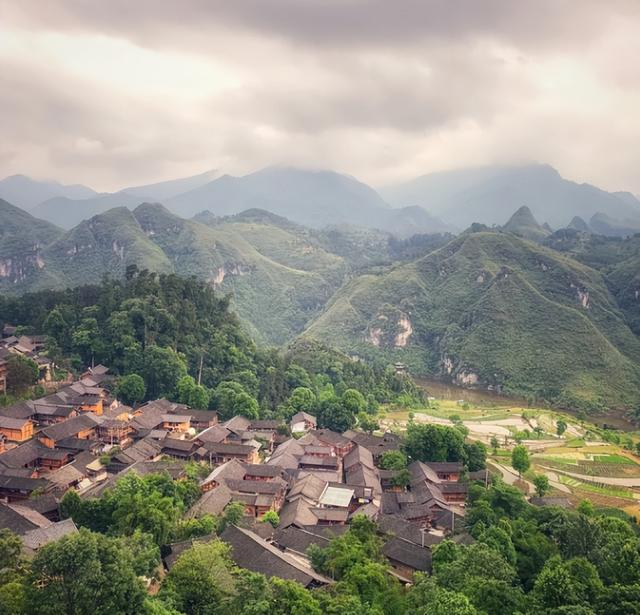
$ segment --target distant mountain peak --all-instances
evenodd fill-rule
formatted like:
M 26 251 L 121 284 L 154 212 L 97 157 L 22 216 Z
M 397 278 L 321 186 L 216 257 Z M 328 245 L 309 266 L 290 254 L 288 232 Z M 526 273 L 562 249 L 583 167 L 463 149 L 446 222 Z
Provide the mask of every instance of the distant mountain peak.
M 568 226 L 568 228 L 576 230 L 580 232 L 589 232 L 590 230 L 588 225 L 586 221 L 582 217 L 578 216 L 574 216 Z
M 550 234 L 550 230 L 544 227 L 539 224 L 528 206 L 523 205 L 513 214 L 504 226 L 503 230 L 523 237 L 529 239 L 537 241 Z
M 526 204 L 517 209 L 507 222 L 504 227 L 506 229 L 515 225 L 540 226 L 534 216 L 531 210 Z

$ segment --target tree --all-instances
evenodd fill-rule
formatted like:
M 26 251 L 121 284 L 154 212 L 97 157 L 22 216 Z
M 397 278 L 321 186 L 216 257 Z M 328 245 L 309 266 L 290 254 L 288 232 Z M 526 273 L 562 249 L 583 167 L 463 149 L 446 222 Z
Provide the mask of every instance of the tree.
M 187 375 L 182 377 L 177 383 L 176 388 L 175 397 L 179 403 L 185 404 L 193 408 L 204 409 L 208 408 L 210 395 L 205 387 L 196 383 L 195 379 L 191 376 Z
M 273 615 L 323 615 L 319 605 L 312 593 L 301 585 L 293 581 L 281 579 L 277 577 L 272 577 L 269 582 L 271 588 L 272 596 L 269 613 Z
M 143 354 L 143 361 L 141 373 L 145 381 L 147 390 L 147 397 L 150 399 L 156 399 L 165 396 L 171 395 L 175 389 L 178 381 L 187 374 L 187 368 L 184 359 L 176 352 L 171 348 L 165 348 L 155 345 L 151 345 L 146 348 Z
M 404 488 L 408 487 L 411 482 L 411 474 L 407 468 L 402 468 L 404 469 L 399 470 L 395 476 L 391 480 L 392 485 L 398 487 Z
M 342 404 L 341 400 L 335 396 L 331 396 L 321 401 L 318 411 L 318 423 L 321 428 L 326 428 L 340 433 L 352 428 L 355 424 L 356 419 L 354 414 Z
M 245 511 L 245 506 L 240 502 L 230 502 L 225 508 L 219 524 L 218 533 L 222 533 L 228 525 L 236 525 L 243 518 Z
M 22 564 L 22 542 L 19 537 L 14 534 L 8 529 L 2 528 L 0 531 L 0 585 L 14 579 Z
M 228 419 L 236 415 L 241 415 L 251 419 L 257 419 L 259 415 L 259 406 L 257 401 L 250 395 L 246 391 L 239 383 L 226 381 L 219 384 L 216 388 L 212 397 L 213 404 L 222 419 Z
M 499 443 L 498 439 L 496 435 L 492 435 L 490 442 L 491 447 L 494 455 L 498 455 L 497 454 L 499 447 Z
M 13 581 L 0 586 L 0 613 L 13 614 L 17 615 L 20 614 L 25 613 L 26 605 L 26 587 L 21 582 Z
M 356 416 L 361 412 L 365 412 L 367 407 L 366 400 L 360 391 L 353 389 L 347 389 L 341 397 L 341 402 L 344 408 Z
M 486 446 L 481 442 L 477 441 L 470 443 L 464 443 L 464 456 L 466 463 L 467 469 L 472 472 L 486 468 Z
M 562 436 L 565 432 L 566 431 L 568 426 L 566 422 L 562 419 L 558 419 L 556 423 L 556 431 L 558 436 Z
M 120 539 L 122 548 L 128 549 L 131 553 L 133 558 L 133 568 L 138 576 L 150 578 L 154 575 L 160 563 L 160 549 L 154 540 L 154 536 L 136 529 L 131 536 L 124 537 Z
M 177 610 L 192 615 L 213 615 L 220 612 L 230 601 L 235 591 L 235 584 L 232 572 L 232 565 L 229 555 L 229 547 L 223 542 L 217 540 L 207 543 L 197 543 L 180 555 L 168 574 L 159 595 L 174 604 Z
M 37 382 L 39 371 L 37 364 L 31 359 L 19 354 L 11 354 L 7 360 L 7 367 L 6 384 L 8 392 L 19 395 L 24 394 L 28 388 Z
M 316 396 L 310 388 L 304 387 L 297 387 L 292 392 L 287 403 L 290 409 L 290 414 L 291 416 L 301 411 L 309 413 L 314 411 L 317 401 Z
M 258 419 L 259 415 L 259 406 L 257 400 L 247 393 L 241 393 L 235 398 L 234 405 L 234 415 L 240 415 L 252 420 Z
M 458 592 L 445 589 L 439 586 L 434 579 L 417 572 L 415 576 L 416 583 L 409 593 L 407 613 L 419 615 L 477 615 L 477 610 L 465 595 Z
M 272 510 L 268 510 L 263 516 L 261 521 L 268 523 L 273 526 L 272 527 L 276 528 L 280 523 L 280 519 L 278 513 Z
M 455 428 L 433 424 L 421 424 L 413 423 L 408 425 L 405 442 L 405 451 L 411 459 L 422 461 L 462 461 L 464 457 L 464 438 Z
M 37 554 L 32 562 L 27 594 L 27 614 L 32 615 L 58 615 L 62 613 L 77 615 L 138 615 L 142 610 L 145 592 L 135 572 L 132 553 L 121 545 L 119 540 L 81 529 L 79 533 L 68 536 L 44 546 Z
M 533 479 L 533 483 L 538 497 L 542 497 L 550 490 L 550 485 L 548 477 L 544 474 L 537 474 Z
M 596 611 L 598 615 L 640 615 L 640 584 L 626 586 L 620 585 L 616 585 L 605 587 L 596 604 Z
M 407 456 L 401 451 L 397 451 L 388 451 L 382 454 L 379 465 L 382 469 L 391 470 L 401 470 L 407 468 Z
M 49 337 L 53 338 L 62 349 L 68 349 L 68 344 L 69 326 L 64 317 L 62 311 L 58 308 L 53 308 L 48 314 L 43 323 L 42 331 Z
M 80 323 L 73 331 L 71 337 L 73 347 L 80 355 L 84 364 L 89 365 L 93 363 L 97 354 L 99 359 L 104 347 L 104 343 L 103 338 L 98 321 L 95 317 L 89 315 L 93 311 L 85 309 L 84 312 L 88 316 L 83 318 Z
M 530 466 L 530 462 L 528 450 L 525 445 L 516 445 L 512 451 L 511 460 L 512 467 L 516 470 L 521 478 L 522 474 L 528 470 Z
M 358 425 L 362 430 L 370 434 L 372 434 L 375 430 L 379 429 L 379 425 L 377 421 L 365 412 L 360 412 L 357 417 Z
M 595 511 L 593 504 L 590 500 L 584 499 L 580 501 L 577 507 L 577 511 L 582 514 L 588 517 L 594 517 Z
M 122 377 L 118 381 L 116 391 L 117 396 L 125 403 L 132 406 L 140 402 L 145 398 L 146 388 L 144 380 L 140 375 L 133 373 Z
M 294 390 L 298 388 L 305 388 L 310 389 L 312 386 L 311 380 L 309 374 L 302 366 L 292 363 L 287 369 L 285 373 L 285 379 L 289 390 Z

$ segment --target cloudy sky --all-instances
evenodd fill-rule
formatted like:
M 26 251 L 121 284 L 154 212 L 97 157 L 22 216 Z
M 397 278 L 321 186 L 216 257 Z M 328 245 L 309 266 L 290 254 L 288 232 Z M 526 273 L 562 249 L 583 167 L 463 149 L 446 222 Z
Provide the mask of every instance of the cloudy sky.
M 213 168 L 236 174 L 275 164 L 331 168 L 379 185 L 433 171 L 471 165 L 541 161 L 555 165 L 567 178 L 640 193 L 640 2 L 636 0 L 21 0 L 0 0 L 0 175 L 18 173 L 70 182 L 83 182 L 101 191 L 197 173 Z

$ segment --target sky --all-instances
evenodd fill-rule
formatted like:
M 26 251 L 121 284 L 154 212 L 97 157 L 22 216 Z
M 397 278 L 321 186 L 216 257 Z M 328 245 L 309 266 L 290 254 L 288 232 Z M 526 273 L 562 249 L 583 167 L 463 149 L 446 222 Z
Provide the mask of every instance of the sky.
M 274 164 L 333 169 L 379 186 L 446 169 L 491 164 L 549 163 L 570 179 L 640 194 L 640 1 L 632 0 L 47 0 L 0 0 L 0 175 L 21 174 L 86 185 L 105 191 L 214 170 L 238 175 Z

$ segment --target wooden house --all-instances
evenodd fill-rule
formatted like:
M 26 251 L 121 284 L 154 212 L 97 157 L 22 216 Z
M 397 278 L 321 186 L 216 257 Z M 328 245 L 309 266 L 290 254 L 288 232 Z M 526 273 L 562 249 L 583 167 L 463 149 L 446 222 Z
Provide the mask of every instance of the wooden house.
M 37 435 L 38 440 L 43 444 L 49 448 L 55 448 L 57 443 L 67 438 L 74 437 L 80 439 L 95 439 L 97 436 L 97 427 L 100 422 L 88 415 L 82 414 L 75 417 L 59 423 L 50 426 L 40 431 Z
M 292 433 L 304 433 L 317 428 L 317 422 L 315 417 L 305 412 L 298 412 L 291 418 L 289 426 Z
M 206 442 L 199 448 L 194 452 L 194 458 L 207 461 L 211 464 L 220 464 L 235 459 L 251 464 L 258 463 L 259 459 L 258 450 L 252 446 L 242 444 Z
M 19 442 L 24 442 L 32 438 L 34 432 L 33 423 L 30 419 L 13 418 L 0 416 L 0 436 L 4 436 L 8 441 Z

